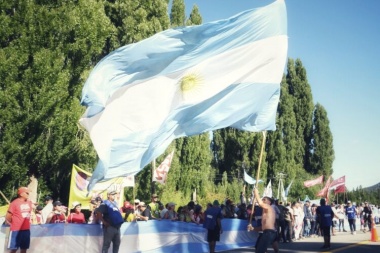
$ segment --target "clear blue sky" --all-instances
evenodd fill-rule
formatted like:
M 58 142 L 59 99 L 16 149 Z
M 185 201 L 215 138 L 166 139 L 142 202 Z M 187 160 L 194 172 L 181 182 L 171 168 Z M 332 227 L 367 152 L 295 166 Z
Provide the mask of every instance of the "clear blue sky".
M 301 60 L 307 72 L 308 80 L 312 90 L 314 103 L 320 103 L 327 111 L 334 140 L 335 160 L 333 166 L 333 175 L 335 179 L 346 175 L 346 185 L 350 191 L 359 186 L 368 187 L 380 182 L 380 45 L 380 0 L 285 0 L 288 14 L 288 28 L 289 44 L 288 57 Z M 261 7 L 274 2 L 274 0 L 185 0 L 187 17 L 193 5 L 197 5 L 203 18 L 203 23 L 227 18 L 244 10 Z

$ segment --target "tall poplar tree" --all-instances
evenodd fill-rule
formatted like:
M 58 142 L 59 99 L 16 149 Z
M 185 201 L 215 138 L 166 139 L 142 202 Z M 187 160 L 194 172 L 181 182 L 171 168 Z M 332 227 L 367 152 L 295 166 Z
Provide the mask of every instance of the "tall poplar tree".
M 329 120 L 326 111 L 323 106 L 317 103 L 315 107 L 313 121 L 313 126 L 312 137 L 310 147 L 310 153 L 312 154 L 310 158 L 311 172 L 325 175 L 325 179 L 332 175 L 333 170 L 332 167 L 334 159 L 333 138 L 329 125 Z
M 310 135 L 312 127 L 312 116 L 314 107 L 312 95 L 310 86 L 307 80 L 307 76 L 306 71 L 302 64 L 301 60 L 297 59 L 295 62 L 289 58 L 287 72 L 287 76 L 288 92 L 292 97 L 294 114 L 296 122 L 295 129 L 294 128 L 295 134 L 294 139 L 295 143 L 294 150 L 295 154 L 294 158 L 297 165 L 301 166 L 303 168 L 307 169 L 308 165 L 307 162 L 309 142 L 310 142 Z
M 55 196 L 67 196 L 72 164 L 82 161 L 93 164 L 95 155 L 86 136 L 78 125 L 78 120 L 84 109 L 78 104 L 83 81 L 82 76 L 97 59 L 104 49 L 104 42 L 113 29 L 104 13 L 104 5 L 97 0 L 79 1 L 72 1 L 8 1 L 0 3 L 2 26 L 0 37 L 0 127 L 0 153 L 2 157 L 0 167 L 0 184 L 4 187 L 6 196 L 12 196 L 11 189 L 28 183 L 29 176 L 34 175 L 39 180 L 40 190 L 51 193 Z
M 186 19 L 185 6 L 184 0 L 173 0 L 170 15 L 170 20 L 171 26 L 172 28 L 184 26 L 185 24 Z

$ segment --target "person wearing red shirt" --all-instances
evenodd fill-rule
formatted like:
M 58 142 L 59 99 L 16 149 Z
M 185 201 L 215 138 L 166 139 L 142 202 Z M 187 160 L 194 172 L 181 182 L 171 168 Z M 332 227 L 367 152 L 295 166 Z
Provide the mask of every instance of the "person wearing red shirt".
M 20 187 L 17 192 L 18 198 L 12 201 L 7 212 L 6 216 L 6 220 L 7 224 L 10 224 L 10 231 L 8 247 L 11 253 L 15 253 L 19 248 L 21 253 L 26 253 L 29 248 L 30 244 L 30 220 L 32 209 L 32 202 L 28 199 L 30 190 L 26 187 Z
M 71 205 L 73 205 L 73 212 L 69 215 L 67 219 L 68 223 L 74 223 L 81 224 L 86 223 L 86 221 L 84 215 L 81 211 L 81 203 L 77 202 L 75 202 Z

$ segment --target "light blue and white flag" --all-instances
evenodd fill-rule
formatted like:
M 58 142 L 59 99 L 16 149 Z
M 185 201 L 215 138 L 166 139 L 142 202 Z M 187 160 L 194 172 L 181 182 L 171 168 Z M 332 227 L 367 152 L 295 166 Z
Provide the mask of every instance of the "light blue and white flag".
M 88 131 L 99 158 L 99 162 L 93 174 L 89 189 L 98 181 L 137 173 L 151 161 L 163 153 L 168 146 L 175 138 L 194 135 L 230 126 L 241 130 L 254 131 L 274 130 L 276 113 L 280 92 L 280 85 L 287 58 L 287 20 L 284 0 L 278 0 L 268 6 L 243 12 L 231 18 L 200 25 L 166 30 L 140 42 L 119 48 L 101 60 L 92 71 L 83 88 L 81 102 L 87 109 L 80 122 Z
M 252 185 L 256 184 L 256 180 L 254 179 L 246 173 L 245 169 L 244 172 L 244 181 L 249 184 Z M 258 182 L 260 183 L 264 181 L 260 180 Z

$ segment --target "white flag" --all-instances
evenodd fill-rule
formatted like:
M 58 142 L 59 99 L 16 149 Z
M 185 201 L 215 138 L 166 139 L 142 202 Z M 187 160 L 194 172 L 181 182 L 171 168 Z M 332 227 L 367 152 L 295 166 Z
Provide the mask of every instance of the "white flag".
M 272 198 L 273 194 L 272 192 L 271 179 L 267 186 L 265 190 L 264 189 L 264 193 L 263 196 Z
M 170 168 L 174 152 L 174 149 L 165 159 L 154 171 L 152 181 L 154 181 L 164 184 L 166 183 L 167 175 Z

